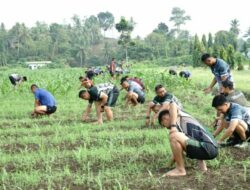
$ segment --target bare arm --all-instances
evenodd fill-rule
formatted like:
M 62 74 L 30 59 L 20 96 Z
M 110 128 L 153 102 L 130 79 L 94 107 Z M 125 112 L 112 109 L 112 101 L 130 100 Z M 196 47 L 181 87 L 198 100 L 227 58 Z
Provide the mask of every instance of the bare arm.
M 151 111 L 152 109 L 155 105 L 153 102 L 150 102 L 147 109 L 146 114 L 146 126 L 148 126 L 150 122 Z
M 214 87 L 217 82 L 216 78 L 214 77 L 210 85 L 208 85 L 210 86 L 203 90 L 205 93 L 206 94 L 210 93 L 211 92 L 213 87 Z
M 40 106 L 40 104 L 39 100 L 36 99 L 34 105 L 34 107 Z
M 178 110 L 176 104 L 174 103 L 170 103 L 170 111 L 169 109 L 170 115 L 171 125 L 176 125 L 177 121 L 178 114 Z M 177 131 L 177 128 L 176 127 L 172 127 L 170 130 L 170 134 Z
M 92 109 L 92 104 L 89 104 L 86 109 L 83 113 L 82 118 L 83 121 L 87 121 L 85 120 L 89 117 L 89 113 L 91 113 Z
M 220 125 L 213 134 L 214 137 L 218 136 L 222 131 L 224 128 L 224 126 L 222 125 Z
M 101 102 L 101 106 L 105 106 L 106 102 L 107 104 L 108 97 L 105 93 L 101 93 L 100 96 Z
M 102 113 L 104 110 L 104 108 L 107 102 L 108 98 L 108 97 L 105 93 L 101 93 L 100 96 L 101 102 L 97 103 L 96 106 L 97 116 L 98 120 L 98 124 L 102 124 L 103 123 L 102 118 Z
M 238 120 L 234 120 L 230 122 L 229 126 L 226 130 L 222 137 L 220 138 L 219 142 L 223 142 L 223 141 L 231 136 L 236 128 L 238 123 Z

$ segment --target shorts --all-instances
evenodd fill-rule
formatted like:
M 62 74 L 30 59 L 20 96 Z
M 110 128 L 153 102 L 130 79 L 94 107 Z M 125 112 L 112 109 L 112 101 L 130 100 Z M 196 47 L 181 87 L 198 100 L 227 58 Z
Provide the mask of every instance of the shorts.
M 15 86 L 16 85 L 16 81 L 14 77 L 10 76 L 9 77 L 11 84 Z
M 51 114 L 55 112 L 56 112 L 57 108 L 56 106 L 46 106 L 47 108 L 46 114 L 47 112 L 47 114 Z
M 138 103 L 139 103 L 143 104 L 145 101 L 145 96 L 139 96 L 139 94 L 137 99 Z
M 112 78 L 115 74 L 115 73 L 111 71 L 109 71 L 109 72 Z
M 191 159 L 206 160 L 211 160 L 218 156 L 218 149 L 214 144 L 205 142 L 200 142 L 196 140 L 192 139 L 188 139 L 186 142 L 186 151 L 187 157 Z
M 115 107 L 116 103 L 118 99 L 119 93 L 119 91 L 117 87 L 114 87 L 110 93 L 108 95 L 108 99 L 106 105 L 107 106 L 111 107 Z

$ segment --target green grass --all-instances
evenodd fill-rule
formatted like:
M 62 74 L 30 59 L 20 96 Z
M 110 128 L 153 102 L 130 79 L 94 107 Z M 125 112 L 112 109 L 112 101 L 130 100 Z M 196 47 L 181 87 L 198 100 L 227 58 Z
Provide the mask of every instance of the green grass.
M 69 69 L 39 70 L 33 71 L 25 69 L 8 69 L 0 72 L 0 189 L 127 189 L 244 189 L 249 187 L 250 173 L 249 175 L 250 162 L 249 151 L 230 149 L 222 149 L 218 158 L 208 162 L 209 174 L 202 174 L 196 171 L 196 163 L 192 160 L 188 160 L 187 166 L 188 176 L 181 179 L 161 178 L 163 173 L 159 171 L 167 162 L 171 155 L 168 139 L 168 131 L 159 127 L 157 129 L 145 128 L 144 124 L 146 105 L 142 105 L 132 109 L 124 109 L 122 99 L 124 92 L 120 96 L 117 106 L 114 110 L 115 120 L 102 126 L 97 126 L 90 123 L 84 123 L 80 121 L 81 115 L 87 103 L 78 98 L 78 89 L 79 85 L 78 78 L 84 71 L 80 69 Z M 210 128 L 215 114 L 211 106 L 212 95 L 205 96 L 201 91 L 212 81 L 212 75 L 208 69 L 191 69 L 193 76 L 191 82 L 170 76 L 163 70 L 167 68 L 156 68 L 143 65 L 136 65 L 131 74 L 143 78 L 148 90 L 146 98 L 148 102 L 154 97 L 153 88 L 156 84 L 162 83 L 181 100 L 186 110 Z M 34 98 L 29 88 L 33 82 L 55 94 L 58 104 L 58 110 L 51 118 L 45 117 L 32 119 L 29 115 L 33 108 Z M 238 88 L 243 91 L 249 93 L 250 71 L 236 71 L 233 73 Z M 17 72 L 28 76 L 28 81 L 15 91 L 8 80 L 8 74 Z M 95 83 L 109 80 L 109 76 L 100 76 L 95 79 Z M 119 86 L 119 81 L 115 82 Z

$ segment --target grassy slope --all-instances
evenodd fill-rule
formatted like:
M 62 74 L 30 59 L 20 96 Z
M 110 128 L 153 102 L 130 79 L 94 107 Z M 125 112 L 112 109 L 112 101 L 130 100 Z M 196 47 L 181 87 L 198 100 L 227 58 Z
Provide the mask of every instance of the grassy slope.
M 36 189 L 40 188 L 51 189 L 85 189 L 89 188 L 96 189 L 155 189 L 159 188 L 172 189 L 190 188 L 195 189 L 211 189 L 215 187 L 219 189 L 229 188 L 233 189 L 248 188 L 250 177 L 249 170 L 250 164 L 249 151 L 241 151 L 233 149 L 221 150 L 220 155 L 217 159 L 209 162 L 210 171 L 206 174 L 201 174 L 195 171 L 196 164 L 191 160 L 188 164 L 188 176 L 181 180 L 161 178 L 162 172 L 157 169 L 164 166 L 171 154 L 166 129 L 148 129 L 144 127 L 145 106 L 140 106 L 133 109 L 123 109 L 121 97 L 115 110 L 115 121 L 99 126 L 83 123 L 79 121 L 82 111 L 86 104 L 77 97 L 78 80 L 81 70 L 76 69 L 42 70 L 35 71 L 21 70 L 15 71 L 28 75 L 30 80 L 19 89 L 15 91 L 11 88 L 7 76 L 15 70 L 0 71 L 0 160 L 0 189 Z M 200 69 L 192 70 L 193 78 L 191 82 L 176 79 L 161 74 L 165 68 L 147 68 L 143 66 L 134 68 L 134 74 L 141 76 L 150 90 L 157 83 L 162 83 L 182 101 L 186 110 L 203 122 L 208 127 L 214 118 L 214 111 L 210 106 L 212 97 L 203 95 L 201 89 L 210 83 L 211 77 L 209 70 Z M 50 118 L 30 119 L 28 114 L 33 108 L 33 97 L 29 90 L 30 83 L 36 83 L 40 86 L 47 88 L 54 93 L 58 101 L 58 112 Z M 249 92 L 249 71 L 234 72 L 237 85 L 240 89 Z M 153 99 L 153 91 L 148 91 L 147 100 Z M 96 82 L 107 81 L 106 77 L 99 77 Z

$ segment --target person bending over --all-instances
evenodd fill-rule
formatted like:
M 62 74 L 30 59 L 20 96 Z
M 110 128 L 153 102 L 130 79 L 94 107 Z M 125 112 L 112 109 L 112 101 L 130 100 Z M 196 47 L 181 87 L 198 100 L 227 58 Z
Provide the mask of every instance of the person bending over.
M 201 60 L 203 63 L 210 67 L 212 74 L 213 72 L 214 77 L 210 85 L 210 86 L 203 90 L 205 94 L 208 94 L 213 91 L 212 90 L 216 83 L 218 83 L 219 87 L 219 93 L 223 92 L 222 91 L 222 82 L 226 80 L 229 80 L 233 82 L 233 79 L 231 74 L 229 65 L 223 60 L 212 56 L 211 55 L 206 53 L 202 55 Z
M 161 111 L 158 118 L 160 124 L 169 130 L 169 136 L 170 144 L 172 152 L 172 157 L 167 166 L 171 166 L 175 163 L 176 165 L 174 169 L 166 173 L 163 177 L 168 176 L 186 176 L 186 171 L 184 163 L 184 157 L 183 155 L 185 152 L 187 157 L 198 160 L 198 164 L 201 171 L 207 171 L 207 167 L 205 161 L 206 160 L 210 160 L 216 158 L 218 154 L 218 146 L 213 136 L 209 133 L 207 129 L 201 125 L 198 121 L 188 114 L 183 112 L 178 109 L 175 103 L 170 103 L 170 109 Z
M 125 89 L 127 91 L 126 100 L 126 105 L 129 106 L 127 105 L 131 104 L 135 106 L 139 103 L 143 104 L 145 101 L 145 94 L 143 90 L 143 87 L 136 82 L 129 79 L 125 77 L 124 76 L 121 80 L 121 83 L 120 83 L 123 89 Z
M 178 106 L 181 110 L 182 109 L 182 105 L 181 104 L 177 98 L 171 94 L 167 92 L 163 85 L 160 84 L 155 87 L 155 91 L 156 95 L 153 100 L 149 103 L 146 114 L 146 125 L 147 127 L 150 123 L 151 120 L 151 126 L 154 126 L 155 122 L 155 119 L 158 118 L 158 113 L 165 109 L 169 109 L 169 106 L 171 102 L 175 102 Z M 151 118 L 151 113 L 153 110 L 154 114 L 154 115 L 152 119 Z
M 32 84 L 31 86 L 31 90 L 35 97 L 35 107 L 33 113 L 32 111 L 32 116 L 37 117 L 35 116 L 42 115 L 49 115 L 55 112 L 56 112 L 57 108 L 56 105 L 56 101 L 54 97 L 51 93 L 44 89 L 38 88 L 39 87 L 35 84 Z
M 249 134 L 250 128 L 250 110 L 247 108 L 235 103 L 231 103 L 227 100 L 225 96 L 221 95 L 216 95 L 218 96 L 215 96 L 212 102 L 212 107 L 214 107 L 219 113 L 223 114 L 224 118 L 220 125 L 214 133 L 214 137 L 217 137 L 225 128 L 225 131 L 218 141 L 219 144 L 223 143 L 224 140 L 228 139 L 227 144 L 232 146 L 238 144 L 240 144 L 245 141 L 249 139 L 250 133 Z
M 102 112 L 106 112 L 107 120 L 110 121 L 113 119 L 113 113 L 111 109 L 111 107 L 115 107 L 119 94 L 119 89 L 118 91 L 117 87 L 112 84 L 108 83 L 99 84 L 95 86 L 89 81 L 86 81 L 84 85 L 87 90 L 81 90 L 79 93 L 79 98 L 90 101 L 86 109 L 83 114 L 82 119 L 84 121 L 85 121 L 89 118 L 89 114 L 91 113 L 92 104 L 95 103 L 96 111 L 98 120 L 98 124 L 102 124 L 103 122 L 102 116 Z

